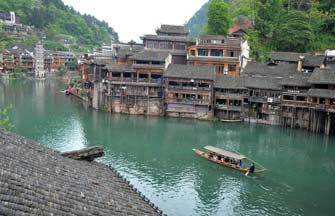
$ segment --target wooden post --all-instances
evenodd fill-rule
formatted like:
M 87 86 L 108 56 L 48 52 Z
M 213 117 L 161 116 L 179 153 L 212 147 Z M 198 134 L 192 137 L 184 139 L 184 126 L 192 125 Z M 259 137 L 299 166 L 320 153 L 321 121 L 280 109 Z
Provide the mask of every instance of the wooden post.
M 331 114 L 329 113 L 327 113 L 326 123 L 324 124 L 326 124 L 325 127 L 325 133 L 328 137 L 330 133 L 331 119 Z

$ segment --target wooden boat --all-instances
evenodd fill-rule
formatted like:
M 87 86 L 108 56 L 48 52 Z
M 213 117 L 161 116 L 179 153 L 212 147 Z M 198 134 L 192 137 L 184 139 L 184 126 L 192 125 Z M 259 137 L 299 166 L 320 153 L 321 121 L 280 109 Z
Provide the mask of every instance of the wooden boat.
M 263 166 L 241 154 L 228 151 L 218 148 L 211 146 L 205 146 L 204 148 L 210 152 L 210 153 L 207 153 L 203 151 L 197 149 L 193 149 L 194 152 L 200 156 L 206 159 L 224 166 L 238 170 L 244 172 L 245 172 L 247 176 L 249 173 L 249 166 L 246 166 L 246 164 L 250 164 L 251 166 L 251 163 L 257 164 L 261 169 L 255 169 L 253 173 L 260 173 L 266 171 L 266 170 Z M 242 161 L 243 166 L 239 166 L 238 161 Z M 232 163 L 228 161 L 235 161 L 238 163 Z M 210 156 L 211 153 L 213 156 Z

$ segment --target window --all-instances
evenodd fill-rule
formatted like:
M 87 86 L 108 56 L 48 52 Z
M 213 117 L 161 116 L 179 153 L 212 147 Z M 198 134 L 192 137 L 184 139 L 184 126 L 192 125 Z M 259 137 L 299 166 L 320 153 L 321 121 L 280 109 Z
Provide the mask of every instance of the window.
M 220 57 L 221 56 L 222 58 L 223 54 L 223 50 L 213 49 L 212 49 L 210 54 L 211 56 L 215 56 Z
M 191 50 L 191 54 L 190 52 L 191 56 L 195 56 L 195 50 Z
M 158 42 L 156 41 L 147 41 L 147 47 L 153 49 L 157 49 L 158 47 Z
M 209 52 L 207 49 L 198 49 L 198 56 L 208 56 Z
M 229 55 L 230 57 L 234 57 L 234 51 L 229 51 Z
M 162 49 L 172 49 L 172 42 L 165 41 L 161 41 L 159 44 L 159 48 Z
M 224 65 L 217 65 L 216 68 L 216 72 L 217 74 L 221 74 L 221 76 L 224 72 Z
M 234 64 L 229 64 L 228 67 L 228 71 L 231 72 L 236 72 L 236 65 Z
M 179 50 L 186 50 L 186 44 L 184 43 L 176 42 L 174 48 L 174 49 Z
M 131 73 L 123 73 L 123 77 L 126 78 L 131 78 Z

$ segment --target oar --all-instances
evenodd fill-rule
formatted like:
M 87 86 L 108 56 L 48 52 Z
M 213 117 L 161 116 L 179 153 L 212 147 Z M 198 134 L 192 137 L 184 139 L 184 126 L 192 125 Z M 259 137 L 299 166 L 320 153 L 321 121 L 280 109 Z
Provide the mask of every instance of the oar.
M 249 169 L 245 174 L 245 176 L 248 176 L 249 172 Z

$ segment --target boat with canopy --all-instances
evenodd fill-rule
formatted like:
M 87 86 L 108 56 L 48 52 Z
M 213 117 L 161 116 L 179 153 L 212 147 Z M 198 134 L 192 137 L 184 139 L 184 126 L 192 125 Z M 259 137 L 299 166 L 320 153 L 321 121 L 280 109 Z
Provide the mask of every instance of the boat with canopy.
M 197 149 L 193 149 L 194 152 L 200 156 L 206 159 L 225 166 L 228 167 L 244 172 L 245 172 L 247 176 L 249 173 L 249 167 L 253 164 L 258 164 L 256 165 L 260 167 L 260 169 L 254 169 L 253 173 L 260 173 L 266 171 L 266 168 L 258 163 L 243 155 L 238 153 L 232 152 L 215 147 L 211 146 L 206 146 L 204 147 L 208 152 L 208 153 Z

